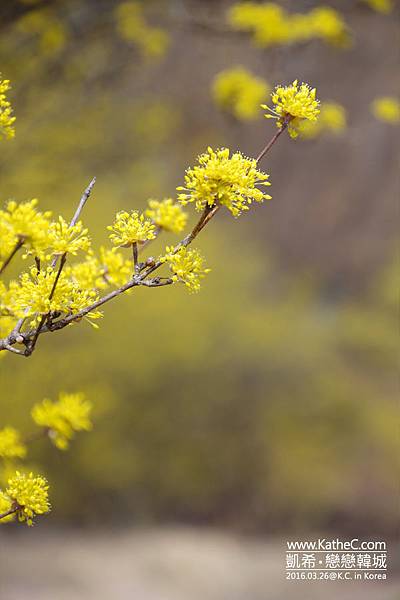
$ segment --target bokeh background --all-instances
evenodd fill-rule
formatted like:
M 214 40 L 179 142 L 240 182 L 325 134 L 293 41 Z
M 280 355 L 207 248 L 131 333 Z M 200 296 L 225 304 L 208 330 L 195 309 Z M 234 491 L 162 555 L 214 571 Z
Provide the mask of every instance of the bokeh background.
M 377 96 L 398 94 L 399 6 L 389 16 L 372 10 L 364 1 L 325 2 L 341 11 L 353 40 L 345 49 L 314 41 L 289 47 L 255 48 L 248 36 L 229 32 L 224 19 L 231 0 L 150 0 L 142 2 L 144 35 L 127 37 L 119 0 L 6 1 L 0 7 L 0 70 L 14 84 L 11 97 L 17 119 L 17 137 L 1 149 L 0 172 L 2 199 L 40 199 L 40 207 L 70 217 L 86 183 L 96 174 L 96 187 L 83 217 L 97 245 L 107 241 L 106 227 L 118 209 L 144 209 L 147 199 L 174 196 L 186 169 L 207 146 L 227 146 L 255 156 L 274 131 L 274 125 L 262 118 L 244 124 L 221 112 L 211 98 L 212 80 L 219 71 L 241 64 L 274 85 L 300 79 L 317 87 L 319 99 L 340 102 L 348 113 L 348 127 L 339 135 L 294 141 L 282 136 L 261 166 L 271 175 L 273 200 L 235 220 L 226 212 L 204 231 L 198 243 L 212 268 L 199 295 L 188 295 L 182 286 L 140 290 L 107 306 L 99 332 L 84 324 L 40 339 L 40 349 L 27 361 L 10 355 L 1 360 L 1 422 L 30 431 L 30 406 L 45 397 L 54 399 L 60 391 L 83 390 L 94 404 L 94 432 L 78 436 L 67 454 L 51 448 L 46 440 L 36 442 L 29 459 L 51 480 L 53 513 L 31 533 L 6 527 L 0 533 L 1 556 L 7 557 L 7 547 L 27 552 L 25 574 L 34 566 L 36 543 L 48 558 L 62 546 L 78 570 L 88 554 L 107 556 L 126 548 L 116 532 L 151 526 L 154 537 L 161 527 L 163 542 L 140 538 L 137 549 L 170 557 L 172 582 L 185 551 L 167 554 L 192 535 L 192 547 L 220 560 L 239 544 L 242 558 L 236 558 L 253 587 L 220 595 L 198 595 L 201 577 L 181 594 L 121 588 L 118 597 L 169 599 L 302 597 L 301 586 L 280 592 L 283 578 L 283 547 L 265 554 L 265 565 L 276 556 L 276 596 L 267 595 L 263 577 L 273 580 L 272 570 L 245 571 L 271 539 L 306 537 L 318 532 L 395 540 L 398 515 L 398 341 L 397 322 L 398 282 L 396 245 L 398 166 L 395 126 L 374 119 L 369 105 Z M 1 562 L 0 574 L 9 598 L 47 597 L 38 584 L 18 588 L 17 575 Z M 56 597 L 80 598 L 78 586 L 72 593 L 60 577 Z M 279 2 L 299 12 L 315 7 L 316 1 Z M 239 567 L 227 558 L 220 566 L 232 575 Z M 383 599 L 383 590 L 370 587 L 362 593 Z M 70 544 L 87 549 L 79 561 Z M 99 533 L 112 528 L 115 533 L 98 541 Z

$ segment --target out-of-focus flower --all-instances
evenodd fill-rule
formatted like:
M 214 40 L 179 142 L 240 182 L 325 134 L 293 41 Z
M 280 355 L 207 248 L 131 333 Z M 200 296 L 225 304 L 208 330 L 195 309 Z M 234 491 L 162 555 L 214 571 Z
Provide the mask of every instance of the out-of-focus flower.
M 11 499 L 12 503 L 18 506 L 16 513 L 19 521 L 26 522 L 29 526 L 33 525 L 33 520 L 37 515 L 41 515 L 49 512 L 51 508 L 49 503 L 48 492 L 49 487 L 46 479 L 41 476 L 34 476 L 33 473 L 26 475 L 17 471 L 14 477 L 8 479 L 8 485 L 5 491 L 6 495 Z
M 297 79 L 291 85 L 285 86 L 277 86 L 271 96 L 274 107 L 273 109 L 266 105 L 261 106 L 270 112 L 264 117 L 276 119 L 278 128 L 281 128 L 285 123 L 288 124 L 288 130 L 291 137 L 295 138 L 298 134 L 297 125 L 300 119 L 304 119 L 315 122 L 320 112 L 319 102 L 316 98 L 316 88 L 311 88 L 308 84 L 302 83 L 299 87 Z
M 395 124 L 400 122 L 400 102 L 394 97 L 386 96 L 388 97 L 383 97 L 377 98 L 373 101 L 371 105 L 371 109 L 375 117 L 380 120 L 388 123 Z
M 253 200 L 259 202 L 272 198 L 257 187 L 257 185 L 269 186 L 268 175 L 257 170 L 257 163 L 255 159 L 244 157 L 239 151 L 231 155 L 229 149 L 219 149 L 215 151 L 208 147 L 207 152 L 199 156 L 198 165 L 186 171 L 185 180 L 185 186 L 176 188 L 181 192 L 178 197 L 179 201 L 184 205 L 194 201 L 196 209 L 200 211 L 207 206 L 211 207 L 217 204 L 224 206 L 236 217 L 244 210 L 248 210 Z
M 37 425 L 48 429 L 50 438 L 59 449 L 64 450 L 68 448 L 70 440 L 73 438 L 75 432 L 84 430 L 89 431 L 92 427 L 90 416 L 92 408 L 92 404 L 85 400 L 84 394 L 80 393 L 70 394 L 60 393 L 59 399 L 56 403 L 46 399 L 34 406 L 31 413 L 33 419 Z
M 341 133 L 345 130 L 347 125 L 346 120 L 346 112 L 343 106 L 337 103 L 331 102 L 322 102 L 320 109 L 320 115 L 316 121 L 301 120 L 297 125 L 298 132 L 301 138 L 311 139 L 316 137 L 323 133 L 331 133 L 337 135 Z
M 176 253 L 173 247 L 167 247 L 165 256 L 162 257 L 162 262 L 167 262 L 173 275 L 172 279 L 176 282 L 184 283 L 188 288 L 190 292 L 196 292 L 200 290 L 200 282 L 211 269 L 204 267 L 204 259 L 196 249 L 189 249 L 182 246 Z
M 260 105 L 263 99 L 269 93 L 270 88 L 266 81 L 261 78 L 257 77 L 242 67 L 236 67 L 221 72 L 217 74 L 214 80 L 212 90 L 214 100 L 219 107 L 231 113 L 239 120 L 247 120 L 258 119 L 260 112 Z
M 372 9 L 376 11 L 381 13 L 386 14 L 390 13 L 393 9 L 394 5 L 393 0 L 364 0 Z
M 152 220 L 156 226 L 170 232 L 179 233 L 185 228 L 187 221 L 187 215 L 179 204 L 175 203 L 173 199 L 168 198 L 161 201 L 159 201 L 152 199 L 148 201 L 149 207 L 146 211 L 145 215 Z
M 128 247 L 135 243 L 141 243 L 155 238 L 155 225 L 150 219 L 146 219 L 142 213 L 140 216 L 138 211 L 133 211 L 129 213 L 125 211 L 119 211 L 116 215 L 113 225 L 106 228 L 112 232 L 109 237 L 114 245 L 122 247 Z
M 149 26 L 144 18 L 142 6 L 137 2 L 121 2 L 115 9 L 116 24 L 118 32 L 121 38 L 128 42 L 133 43 L 137 46 L 143 55 L 153 58 L 158 58 L 164 56 L 169 44 L 169 35 L 162 29 Z
M 345 22 L 339 12 L 330 7 L 318 7 L 307 13 L 289 13 L 283 8 L 277 4 L 272 2 L 261 4 L 253 2 L 239 2 L 230 8 L 228 14 L 228 21 L 233 30 L 251 32 L 255 44 L 260 47 L 267 47 L 275 45 L 284 45 L 308 41 L 314 39 L 319 39 L 334 45 L 346 45 L 349 39 L 348 30 Z
M 7 426 L 0 431 L 0 457 L 8 459 L 17 458 L 24 458 L 26 455 L 26 447 L 23 443 L 20 435 L 18 431 L 12 427 Z
M 10 103 L 7 99 L 6 94 L 10 88 L 10 80 L 2 80 L 0 74 L 0 140 L 3 138 L 12 139 L 15 135 L 15 129 L 13 125 L 16 119 L 13 115 L 13 111 Z

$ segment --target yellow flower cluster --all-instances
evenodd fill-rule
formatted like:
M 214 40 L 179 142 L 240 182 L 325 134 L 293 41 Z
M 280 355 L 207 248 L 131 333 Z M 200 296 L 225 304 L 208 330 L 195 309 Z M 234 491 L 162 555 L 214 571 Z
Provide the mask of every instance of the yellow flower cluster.
M 371 109 L 375 117 L 380 120 L 392 124 L 396 124 L 400 122 L 400 102 L 394 97 L 387 96 L 387 97 L 376 98 L 371 105 Z
M 49 512 L 51 508 L 49 503 L 48 492 L 49 487 L 46 479 L 41 476 L 34 476 L 32 472 L 26 475 L 17 471 L 14 477 L 8 479 L 8 486 L 5 491 L 6 496 L 10 499 L 11 505 L 16 505 L 17 509 L 16 514 L 20 522 L 26 522 L 29 526 L 33 525 L 33 520 L 37 515 L 41 515 Z
M 162 257 L 162 262 L 167 262 L 171 271 L 173 274 L 172 281 L 184 283 L 188 288 L 190 292 L 196 292 L 200 290 L 200 282 L 211 269 L 204 267 L 204 259 L 196 249 L 189 249 L 185 247 L 182 247 L 176 252 L 173 247 L 167 247 L 165 256 Z
M 106 228 L 112 232 L 109 237 L 115 246 L 123 247 L 127 247 L 131 246 L 135 243 L 142 243 L 148 240 L 152 240 L 156 237 L 155 232 L 155 225 L 150 219 L 146 219 L 142 213 L 140 216 L 138 211 L 133 211 L 129 213 L 125 211 L 121 211 L 116 214 L 115 220 L 112 226 Z
M 157 58 L 164 56 L 169 44 L 169 38 L 166 32 L 159 28 L 151 27 L 144 20 L 142 5 L 138 2 L 129 1 L 120 3 L 115 9 L 115 13 L 117 30 L 121 38 L 130 43 L 134 43 L 143 55 L 148 57 Z
M 104 289 L 109 285 L 120 286 L 126 283 L 132 274 L 132 261 L 124 259 L 123 255 L 114 248 L 110 249 L 101 246 L 99 253 L 99 258 L 93 255 L 88 256 L 84 262 L 76 263 L 67 267 L 66 274 L 83 289 Z
M 24 458 L 26 454 L 26 448 L 24 444 L 18 431 L 12 427 L 4 427 L 0 432 L 0 457 L 7 459 L 20 458 Z
M 0 210 L 0 259 L 4 260 L 19 241 L 23 243 L 27 254 L 32 253 L 40 258 L 44 258 L 45 252 L 50 245 L 49 236 L 50 222 L 51 212 L 42 213 L 36 209 L 38 202 L 37 198 L 29 201 L 18 204 L 14 201 L 7 202 L 5 210 Z
M 270 112 L 264 116 L 269 119 L 272 118 L 277 120 L 278 129 L 287 123 L 290 136 L 294 138 L 298 135 L 297 125 L 302 118 L 311 121 L 316 121 L 320 111 L 319 106 L 319 102 L 316 98 L 316 88 L 311 89 L 307 84 L 303 83 L 299 86 L 296 79 L 291 85 L 285 86 L 277 86 L 271 96 L 274 107 L 273 109 L 266 105 L 261 106 Z
M 23 273 L 18 281 L 10 281 L 6 302 L 9 313 L 19 318 L 24 317 L 33 317 L 31 324 L 35 324 L 40 320 L 40 316 L 55 312 L 64 315 L 74 313 L 93 303 L 98 297 L 96 290 L 81 289 L 79 285 L 67 276 L 66 272 L 61 272 L 58 282 L 53 292 L 54 285 L 57 275 L 57 268 L 49 268 L 39 271 L 33 266 L 28 273 Z M 92 311 L 86 316 L 90 319 L 100 318 L 103 314 L 97 311 Z
M 14 123 L 16 119 L 13 115 L 13 111 L 10 103 L 7 99 L 6 93 L 10 90 L 10 80 L 2 80 L 0 75 L 0 139 L 5 138 L 10 139 L 14 137 L 15 135 Z
M 346 112 L 343 106 L 337 103 L 331 102 L 325 102 L 321 105 L 319 117 L 316 121 L 302 120 L 298 122 L 297 127 L 298 132 L 301 138 L 308 139 L 312 139 L 323 133 L 341 134 L 346 128 Z
M 251 33 L 256 45 L 263 48 L 275 45 L 284 45 L 308 41 L 314 39 L 319 39 L 334 45 L 346 45 L 348 41 L 348 34 L 346 25 L 340 14 L 334 9 L 330 7 L 318 7 L 307 13 L 289 13 L 276 3 L 269 2 L 262 4 L 248 1 L 234 4 L 228 12 L 228 22 L 235 31 L 243 31 Z
M 79 220 L 73 227 L 67 223 L 61 215 L 57 221 L 51 223 L 49 230 L 49 242 L 53 254 L 57 255 L 61 255 L 67 252 L 75 256 L 79 250 L 88 251 L 90 247 L 90 239 L 87 237 L 88 229 L 85 229 Z
M 36 424 L 47 429 L 49 433 L 49 436 L 58 449 L 64 450 L 68 448 L 70 440 L 73 438 L 75 432 L 83 430 L 88 431 L 92 428 L 92 424 L 90 420 L 90 415 L 92 408 L 92 404 L 86 400 L 83 393 L 68 394 L 60 393 L 58 401 L 55 402 L 45 399 L 40 403 L 35 405 L 32 410 L 32 417 Z
M 270 87 L 264 79 L 255 76 L 244 68 L 240 66 L 220 72 L 214 79 L 212 90 L 213 97 L 217 105 L 224 110 L 234 115 L 235 118 L 242 121 L 257 119 L 259 115 L 260 104 L 270 91 Z
M 169 198 L 159 201 L 152 199 L 148 201 L 149 207 L 146 211 L 146 216 L 150 218 L 157 227 L 173 233 L 180 233 L 185 228 L 187 221 L 187 215 L 183 210 L 179 204 L 175 203 L 173 199 Z
M 389 13 L 393 10 L 394 4 L 393 0 L 364 0 L 372 9 L 376 11 L 384 14 L 388 14 Z
M 199 156 L 197 166 L 187 169 L 185 177 L 185 187 L 176 188 L 181 192 L 178 197 L 179 201 L 184 205 L 191 202 L 195 202 L 195 207 L 199 211 L 208 206 L 221 205 L 226 207 L 236 218 L 243 211 L 248 209 L 253 200 L 259 202 L 272 198 L 256 187 L 258 185 L 269 186 L 268 175 L 257 170 L 257 163 L 255 159 L 244 157 L 239 151 L 231 155 L 229 149 L 219 149 L 215 151 L 208 147 L 207 152 Z

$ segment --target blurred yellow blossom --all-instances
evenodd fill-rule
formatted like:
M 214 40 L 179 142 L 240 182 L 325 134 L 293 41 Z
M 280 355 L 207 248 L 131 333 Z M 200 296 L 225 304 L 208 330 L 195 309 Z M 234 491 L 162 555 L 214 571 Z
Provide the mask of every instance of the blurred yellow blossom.
M 388 14 L 389 13 L 393 10 L 394 4 L 393 0 L 364 0 L 370 7 L 378 12 L 380 12 L 384 14 Z
M 231 113 L 239 120 L 250 120 L 258 118 L 260 114 L 260 105 L 262 101 L 269 92 L 270 88 L 266 81 L 261 78 L 255 76 L 244 68 L 239 66 L 234 68 L 223 71 L 216 75 L 214 79 L 212 90 L 214 100 L 218 106 Z
M 148 200 L 149 207 L 146 211 L 145 215 L 152 220 L 156 226 L 170 232 L 179 233 L 185 228 L 187 221 L 187 215 L 179 204 L 175 203 L 173 199 L 169 198 L 160 201 L 152 199 Z
M 265 47 L 303 42 L 313 39 L 320 39 L 328 43 L 336 45 L 345 45 L 348 40 L 348 32 L 345 22 L 339 12 L 332 8 L 323 6 L 315 8 L 308 13 L 288 13 L 284 8 L 273 2 L 259 3 L 248 1 L 234 4 L 228 11 L 228 22 L 234 30 L 252 33 L 255 44 L 260 47 Z
M 84 394 L 80 393 L 70 394 L 60 393 L 58 401 L 54 402 L 46 399 L 34 406 L 31 413 L 33 419 L 36 424 L 49 430 L 49 436 L 58 449 L 64 450 L 68 448 L 70 440 L 74 437 L 74 433 L 82 430 L 89 431 L 92 427 L 90 416 L 92 408 L 92 404 L 85 400 Z
M 162 262 L 167 262 L 171 271 L 173 274 L 172 281 L 184 283 L 188 288 L 190 292 L 196 292 L 200 290 L 200 282 L 211 269 L 204 267 L 204 259 L 196 249 L 189 249 L 185 247 L 182 247 L 176 252 L 173 247 L 167 247 L 165 256 L 162 257 Z
M 371 109 L 375 117 L 380 120 L 393 124 L 399 123 L 400 119 L 400 102 L 394 97 L 386 96 L 388 97 L 383 97 L 377 98 L 373 101 L 371 105 Z
M 9 426 L 0 430 L 0 457 L 5 458 L 24 458 L 26 454 L 26 448 L 22 441 L 21 437 L 19 433 L 15 428 Z
M 186 171 L 185 180 L 185 187 L 176 188 L 181 192 L 178 197 L 179 201 L 184 205 L 191 202 L 195 203 L 196 210 L 200 211 L 207 206 L 211 207 L 217 204 L 226 206 L 236 218 L 244 210 L 248 210 L 252 201 L 261 202 L 272 197 L 256 187 L 258 185 L 269 186 L 268 175 L 257 170 L 257 160 L 250 158 L 246 158 L 239 151 L 231 155 L 229 149 L 219 149 L 215 151 L 208 147 L 208 151 L 198 157 L 198 165 Z
M 13 115 L 13 111 L 10 103 L 7 99 L 6 94 L 10 88 L 10 80 L 1 80 L 1 73 L 0 76 L 0 140 L 3 138 L 12 139 L 15 135 L 15 130 L 13 125 L 16 119 Z
M 320 109 L 320 115 L 316 121 L 303 120 L 298 122 L 297 127 L 299 135 L 303 138 L 311 139 L 316 137 L 322 133 L 327 132 L 335 134 L 340 134 L 345 130 L 347 125 L 346 120 L 346 112 L 343 106 L 337 103 L 331 102 L 322 102 Z
M 141 243 L 155 238 L 155 226 L 150 219 L 146 219 L 142 213 L 140 216 L 138 211 L 135 210 L 130 213 L 123 211 L 117 212 L 114 222 L 112 226 L 108 226 L 107 229 L 112 232 L 109 237 L 114 245 L 122 247 L 128 247 L 135 243 Z
M 31 472 L 28 476 L 17 471 L 14 477 L 10 478 L 5 492 L 12 502 L 19 506 L 16 512 L 19 521 L 26 522 L 29 526 L 33 525 L 33 520 L 36 515 L 41 515 L 49 512 L 51 508 L 49 503 L 48 492 L 49 487 L 46 479 L 41 476 L 35 476 Z
M 319 114 L 319 102 L 316 98 L 316 88 L 311 89 L 308 84 L 302 83 L 299 87 L 297 79 L 291 85 L 285 86 L 277 86 L 271 96 L 274 107 L 273 109 L 266 105 L 261 106 L 270 112 L 264 116 L 269 119 L 272 118 L 277 120 L 277 125 L 280 129 L 284 124 L 288 124 L 288 129 L 290 136 L 294 138 L 298 136 L 297 125 L 300 119 L 305 119 L 315 122 Z
M 128 42 L 134 43 L 145 56 L 157 58 L 164 56 L 169 44 L 169 38 L 167 33 L 160 28 L 150 27 L 146 22 L 143 15 L 143 8 L 139 2 L 129 1 L 120 3 L 115 10 L 116 24 L 117 30 L 121 38 Z

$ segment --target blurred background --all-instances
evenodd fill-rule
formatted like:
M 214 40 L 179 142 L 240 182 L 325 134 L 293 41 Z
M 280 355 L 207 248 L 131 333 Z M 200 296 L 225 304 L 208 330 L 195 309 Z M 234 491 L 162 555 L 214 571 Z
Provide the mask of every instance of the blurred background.
M 67 453 L 56 450 L 44 439 L 31 448 L 30 463 L 50 478 L 53 513 L 32 531 L 5 527 L 0 531 L 0 582 L 5 598 L 89 598 L 107 561 L 120 587 L 110 587 L 116 598 L 185 599 L 337 598 L 336 586 L 284 588 L 282 539 L 309 538 L 317 532 L 337 536 L 377 537 L 395 542 L 398 519 L 398 280 L 396 244 L 398 169 L 397 127 L 374 117 L 369 106 L 377 96 L 398 96 L 399 6 L 389 14 L 373 10 L 374 1 L 325 2 L 340 11 L 347 28 L 347 43 L 332 45 L 318 39 L 292 45 L 257 47 L 249 35 L 231 30 L 225 17 L 233 2 L 221 0 L 149 0 L 141 2 L 58 0 L 8 0 L 0 5 L 0 70 L 13 84 L 11 98 L 17 118 L 15 140 L 1 146 L 0 173 L 2 200 L 39 198 L 41 208 L 70 217 L 83 189 L 95 174 L 98 182 L 83 217 L 97 246 L 108 241 L 106 227 L 119 209 L 145 208 L 148 198 L 174 197 L 185 171 L 208 146 L 227 146 L 255 157 L 276 129 L 262 117 L 244 122 L 221 110 L 212 97 L 213 81 L 219 72 L 241 65 L 273 86 L 299 79 L 317 87 L 320 100 L 340 103 L 347 112 L 347 127 L 339 133 L 294 140 L 283 135 L 261 166 L 271 177 L 271 201 L 234 220 L 226 211 L 204 232 L 197 242 L 212 269 L 199 294 L 189 295 L 182 286 L 140 290 L 107 306 L 98 332 L 85 324 L 40 339 L 40 349 L 26 362 L 10 354 L 1 360 L 1 426 L 10 424 L 29 432 L 31 405 L 45 397 L 55 399 L 59 391 L 83 390 L 94 405 L 94 430 L 78 436 Z M 395 598 L 395 566 L 400 561 L 394 543 L 391 581 L 383 588 L 370 583 L 348 592 L 348 598 Z M 309 12 L 318 1 L 278 2 L 289 11 Z M 175 238 L 167 236 L 150 250 L 155 253 Z M 11 566 L 6 557 L 21 551 L 21 561 Z M 44 567 L 59 552 L 51 577 Z M 104 587 L 95 597 L 110 597 Z

